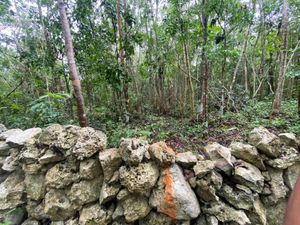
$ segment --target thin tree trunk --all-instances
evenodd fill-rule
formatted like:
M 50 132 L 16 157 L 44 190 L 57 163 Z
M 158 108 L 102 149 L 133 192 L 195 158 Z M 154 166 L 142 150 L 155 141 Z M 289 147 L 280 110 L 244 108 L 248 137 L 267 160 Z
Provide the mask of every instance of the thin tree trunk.
M 276 114 L 279 110 L 281 106 L 282 100 L 285 77 L 287 62 L 288 39 L 288 8 L 289 8 L 288 4 L 288 0 L 283 0 L 282 22 L 282 48 L 280 54 L 280 67 L 278 80 L 277 87 L 275 94 L 274 101 L 273 100 L 272 114 Z
M 81 86 L 79 74 L 75 61 L 74 52 L 71 34 L 69 24 L 67 17 L 63 0 L 57 0 L 60 15 L 63 32 L 64 37 L 65 41 L 65 47 L 70 74 L 74 91 L 74 94 L 77 101 L 77 105 L 79 121 L 81 127 L 85 127 L 88 125 L 87 118 L 85 112 L 84 100 L 81 89 Z

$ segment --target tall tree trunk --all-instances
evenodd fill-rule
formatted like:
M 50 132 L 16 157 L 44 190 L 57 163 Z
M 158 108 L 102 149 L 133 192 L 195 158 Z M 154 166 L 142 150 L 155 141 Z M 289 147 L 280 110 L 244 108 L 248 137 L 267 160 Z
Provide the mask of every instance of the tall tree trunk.
M 289 8 L 288 4 L 288 0 L 283 0 L 282 19 L 282 48 L 280 54 L 280 64 L 279 75 L 277 84 L 277 88 L 275 93 L 274 102 L 273 100 L 272 114 L 277 113 L 279 110 L 281 106 L 282 100 L 285 77 L 287 62 L 288 41 L 288 23 L 289 25 L 288 18 L 288 8 Z
M 81 89 L 81 86 L 79 74 L 75 61 L 74 52 L 71 34 L 69 24 L 67 17 L 63 0 L 57 0 L 61 21 L 65 43 L 65 47 L 70 74 L 74 91 L 74 94 L 77 101 L 77 105 L 79 122 L 81 127 L 85 127 L 88 125 L 87 118 L 85 112 L 84 100 Z

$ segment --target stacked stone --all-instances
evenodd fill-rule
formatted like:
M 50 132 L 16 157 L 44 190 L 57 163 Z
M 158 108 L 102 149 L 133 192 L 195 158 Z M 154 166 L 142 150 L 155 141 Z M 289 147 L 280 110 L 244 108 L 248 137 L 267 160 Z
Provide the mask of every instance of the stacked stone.
M 186 152 L 177 154 L 162 141 L 151 145 L 141 139 L 122 139 L 119 148 L 106 149 L 106 137 L 102 132 L 89 128 L 80 128 L 76 126 L 63 126 L 55 124 L 38 132 L 23 131 L 31 134 L 20 140 L 17 135 L 6 137 L 2 144 L 7 150 L 5 161 L 15 163 L 3 163 L 2 168 L 15 168 L 11 171 L 5 171 L 0 188 L 0 204 L 1 210 L 6 211 L 19 206 L 26 206 L 28 217 L 22 225 L 39 225 L 43 224 L 62 225 L 131 225 L 135 224 L 156 225 L 187 224 L 204 225 L 281 225 L 288 197 L 300 172 L 299 143 L 293 134 L 285 133 L 277 136 L 262 128 L 256 128 L 250 133 L 248 143 L 232 142 L 228 148 L 216 143 L 209 144 L 199 153 Z

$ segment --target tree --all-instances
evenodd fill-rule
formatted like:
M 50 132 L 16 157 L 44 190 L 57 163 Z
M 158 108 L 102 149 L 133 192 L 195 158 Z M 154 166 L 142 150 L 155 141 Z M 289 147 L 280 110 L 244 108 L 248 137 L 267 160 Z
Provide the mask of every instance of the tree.
M 74 91 L 74 93 L 77 103 L 78 114 L 79 122 L 81 127 L 85 127 L 88 125 L 87 118 L 85 112 L 84 100 L 83 95 L 81 90 L 81 86 L 79 73 L 75 62 L 73 45 L 72 40 L 72 38 L 69 25 L 63 0 L 58 0 L 57 2 L 59 10 L 61 21 L 65 43 L 65 47 L 70 74 Z

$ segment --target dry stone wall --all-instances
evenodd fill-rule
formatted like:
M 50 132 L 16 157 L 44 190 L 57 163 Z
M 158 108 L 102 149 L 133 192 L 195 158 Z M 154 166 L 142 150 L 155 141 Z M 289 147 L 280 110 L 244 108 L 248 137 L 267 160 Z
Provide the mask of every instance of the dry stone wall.
M 167 225 L 171 224 L 184 225 L 281 225 L 289 195 L 300 172 L 299 142 L 293 134 L 285 133 L 277 136 L 262 128 L 256 128 L 250 134 L 247 143 L 234 142 L 228 147 L 215 143 L 210 143 L 199 153 L 190 152 L 176 153 L 162 141 L 149 145 L 147 141 L 140 139 L 122 139 L 120 148 L 106 149 L 106 134 L 91 128 L 82 128 L 75 126 L 63 126 L 56 124 L 43 129 L 34 128 L 23 131 L 19 129 L 6 130 L 4 126 L 0 124 L 0 222 L 11 224 L 36 225 L 46 224 L 57 225 L 119 225 L 124 224 Z

